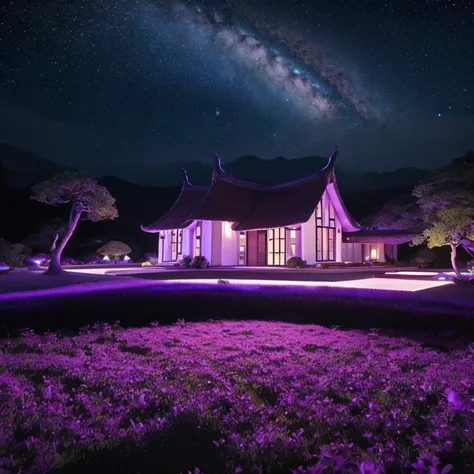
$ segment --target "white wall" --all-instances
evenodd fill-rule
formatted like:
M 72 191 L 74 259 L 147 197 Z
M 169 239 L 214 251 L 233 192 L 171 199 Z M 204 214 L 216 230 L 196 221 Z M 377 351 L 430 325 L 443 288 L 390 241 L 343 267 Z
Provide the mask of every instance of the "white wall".
M 346 242 L 341 245 L 342 254 L 341 252 L 341 261 L 344 262 L 358 263 L 362 263 L 363 259 L 362 252 L 362 244 L 358 243 L 346 243 Z
M 221 265 L 239 265 L 239 232 L 233 231 L 231 227 L 232 223 L 228 222 L 222 222 L 222 235 L 221 239 L 222 243 Z
M 220 221 L 213 221 L 211 227 L 212 236 L 211 239 L 211 246 L 212 244 L 211 252 L 209 257 L 206 256 L 210 262 L 214 266 L 218 266 L 222 264 L 222 233 L 223 223 Z
M 202 225 L 201 230 L 201 255 L 207 257 L 205 258 L 211 263 L 212 255 L 212 244 L 213 230 L 212 221 L 208 221 L 204 220 L 201 225 Z
M 316 260 L 316 238 L 315 217 L 315 213 L 313 212 L 309 220 L 301 225 L 301 258 L 309 264 L 314 264 Z

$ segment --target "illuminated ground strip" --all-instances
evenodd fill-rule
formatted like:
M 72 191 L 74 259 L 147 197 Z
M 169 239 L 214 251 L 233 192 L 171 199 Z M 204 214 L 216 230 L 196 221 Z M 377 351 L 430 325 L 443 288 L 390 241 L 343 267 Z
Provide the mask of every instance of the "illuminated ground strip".
M 431 276 L 436 277 L 440 275 L 440 274 L 448 276 L 455 276 L 455 272 L 444 272 L 422 271 L 396 271 L 394 272 L 385 272 L 385 275 L 402 276 Z M 472 276 L 472 274 L 463 272 L 460 274 L 463 276 Z
M 448 281 L 424 281 L 401 279 L 372 278 L 370 279 L 351 280 L 338 282 L 318 281 L 296 281 L 274 280 L 228 279 L 229 284 L 239 286 L 269 286 L 292 287 L 302 287 L 311 288 L 324 287 L 343 288 L 367 290 L 379 290 L 409 292 L 414 292 L 426 290 L 447 285 L 453 283 Z M 180 279 L 178 280 L 164 280 L 165 284 L 198 285 L 217 285 L 217 279 Z

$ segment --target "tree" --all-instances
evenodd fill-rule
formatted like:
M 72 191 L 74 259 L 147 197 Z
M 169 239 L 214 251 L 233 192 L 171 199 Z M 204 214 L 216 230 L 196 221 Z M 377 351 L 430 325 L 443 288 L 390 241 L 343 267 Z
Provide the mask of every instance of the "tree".
M 67 230 L 59 243 L 55 243 L 52 250 L 52 254 L 47 274 L 59 274 L 63 272 L 61 264 L 61 256 L 64 249 L 73 234 L 80 219 L 89 220 L 95 222 L 105 220 L 112 220 L 118 217 L 115 201 L 105 186 L 100 185 L 96 180 L 81 173 L 62 173 L 32 187 L 32 199 L 51 206 L 70 205 L 70 210 Z
M 457 250 L 459 246 L 472 241 L 474 237 L 474 162 L 468 159 L 457 159 L 446 169 L 431 176 L 415 187 L 413 194 L 417 199 L 426 229 L 413 240 L 413 244 L 418 245 L 426 243 L 429 248 L 445 246 L 449 246 L 451 251 L 451 264 L 458 279 L 463 279 L 457 264 Z
M 54 218 L 44 223 L 39 227 L 37 228 L 35 232 L 30 234 L 24 239 L 22 243 L 30 247 L 35 251 L 43 252 L 45 253 L 51 251 L 54 241 L 58 235 L 58 239 L 66 234 L 68 228 L 67 223 L 63 222 L 60 218 Z
M 422 218 L 420 210 L 415 200 L 409 195 L 401 195 L 386 202 L 378 212 L 370 218 L 369 227 L 372 229 L 380 229 L 403 230 L 418 228 L 422 225 Z

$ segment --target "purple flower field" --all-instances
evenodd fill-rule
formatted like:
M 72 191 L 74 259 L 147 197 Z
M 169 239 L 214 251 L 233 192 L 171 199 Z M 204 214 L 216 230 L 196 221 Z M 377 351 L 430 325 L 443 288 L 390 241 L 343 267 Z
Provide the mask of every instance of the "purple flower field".
M 37 335 L 27 332 L 22 337 L 0 340 L 0 472 L 56 472 L 253 473 L 421 473 L 474 472 L 474 355 L 467 346 L 436 349 L 411 339 L 383 336 L 377 333 L 324 328 L 320 326 L 269 322 L 178 323 L 173 325 L 131 329 L 101 325 L 67 338 L 56 334 Z

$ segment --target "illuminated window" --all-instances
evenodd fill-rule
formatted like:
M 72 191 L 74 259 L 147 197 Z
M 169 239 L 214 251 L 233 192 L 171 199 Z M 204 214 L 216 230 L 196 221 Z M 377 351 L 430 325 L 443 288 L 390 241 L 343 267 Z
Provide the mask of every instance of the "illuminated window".
M 183 232 L 180 228 L 180 230 L 177 230 L 178 237 L 177 244 L 177 255 L 180 256 L 182 255 L 182 242 Z
M 267 265 L 286 265 L 286 237 L 285 239 L 286 229 L 284 228 L 278 228 L 274 229 L 268 229 L 267 261 Z
M 194 256 L 201 256 L 201 237 L 202 223 L 203 222 L 199 221 L 196 226 L 195 233 L 195 251 Z
M 246 263 L 246 233 L 244 232 L 240 232 L 239 239 L 239 265 L 245 265 Z
M 289 253 L 288 258 L 295 256 L 296 256 L 296 240 L 297 230 L 295 229 L 290 229 L 289 232 Z
M 171 256 L 170 260 L 172 261 L 176 261 L 178 256 L 178 247 L 179 247 L 178 243 L 179 239 L 179 235 L 178 230 L 174 230 L 172 231 L 171 232 Z
M 373 260 L 378 260 L 378 250 L 376 246 L 372 246 L 371 244 L 370 249 L 370 259 Z
M 332 204 L 329 200 L 327 205 L 323 208 L 322 199 L 318 204 L 316 211 L 316 261 L 335 261 L 336 255 L 336 223 L 334 206 Z

